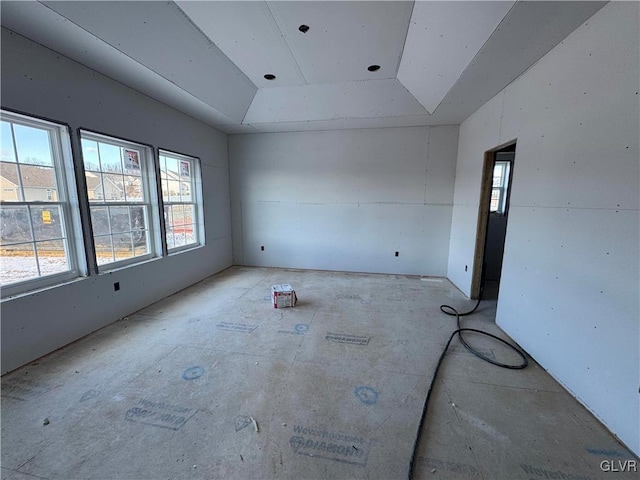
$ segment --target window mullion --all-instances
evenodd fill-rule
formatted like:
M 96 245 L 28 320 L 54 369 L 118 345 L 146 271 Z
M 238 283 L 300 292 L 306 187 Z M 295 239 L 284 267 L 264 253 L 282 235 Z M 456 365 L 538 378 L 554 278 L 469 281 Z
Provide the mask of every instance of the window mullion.
M 131 212 L 131 205 L 127 206 L 128 229 L 130 240 L 129 245 L 131 249 L 132 254 L 131 252 L 132 257 L 135 257 L 135 252 L 133 238 L 133 226 Z M 125 199 L 126 197 L 126 187 L 125 189 Z
M 37 269 L 38 273 L 38 277 L 42 277 L 41 267 L 40 269 L 39 251 L 38 244 L 39 243 L 34 240 L 33 246 Z
M 109 236 L 110 246 L 112 257 L 111 256 L 112 261 L 115 261 L 115 249 L 113 239 L 113 228 L 111 220 L 111 206 L 107 206 L 107 216 L 108 226 Z
M 169 210 L 171 219 L 170 223 L 171 227 L 171 233 L 173 237 L 173 243 L 174 247 L 172 248 L 176 248 L 176 237 L 175 228 L 174 209 L 175 205 L 176 204 L 172 203 Z
M 30 205 L 35 207 L 42 206 L 40 207 L 55 206 L 64 206 L 65 204 L 61 202 L 49 201 L 43 202 L 45 201 L 36 201 L 32 202 L 20 201 L 4 201 L 0 203 L 5 206 L 9 206 L 13 207 L 18 206 L 26 206 Z
M 31 205 L 27 204 L 27 215 L 30 232 L 33 244 L 35 258 L 37 267 L 38 277 L 42 277 L 40 267 L 36 238 L 35 232 L 33 228 L 32 219 Z

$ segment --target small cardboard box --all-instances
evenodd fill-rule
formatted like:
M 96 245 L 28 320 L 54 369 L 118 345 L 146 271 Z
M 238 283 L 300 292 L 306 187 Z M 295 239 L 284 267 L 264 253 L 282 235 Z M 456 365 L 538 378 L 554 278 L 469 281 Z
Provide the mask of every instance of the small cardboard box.
M 271 290 L 272 303 L 275 308 L 294 307 L 297 301 L 297 298 L 294 289 L 288 284 L 281 284 L 277 285 L 272 285 Z

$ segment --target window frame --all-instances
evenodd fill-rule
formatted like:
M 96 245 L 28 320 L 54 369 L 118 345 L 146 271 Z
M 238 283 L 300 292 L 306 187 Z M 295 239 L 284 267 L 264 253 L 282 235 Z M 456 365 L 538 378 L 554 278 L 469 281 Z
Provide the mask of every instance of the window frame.
M 60 209 L 61 237 L 65 249 L 68 271 L 35 277 L 1 286 L 0 297 L 3 301 L 9 298 L 62 284 L 88 275 L 88 271 L 84 249 L 82 227 L 79 211 L 79 199 L 75 176 L 75 168 L 71 137 L 71 129 L 67 124 L 53 120 L 2 108 L 0 114 L 2 120 L 8 123 L 47 131 L 53 168 L 57 187 L 55 200 L 23 200 L 0 202 L 1 206 L 27 206 L 30 229 L 33 233 L 33 218 L 31 212 L 32 207 L 52 206 Z M 17 164 L 30 165 L 19 161 L 14 131 L 11 127 L 13 153 Z M 34 251 L 38 272 L 41 273 L 37 250 Z M 29 243 L 34 245 L 39 241 L 33 238 Z
M 496 210 L 490 210 L 490 214 L 496 216 L 505 216 L 507 209 L 506 198 L 509 184 L 511 169 L 511 162 L 509 161 L 496 160 L 493 165 L 492 175 L 498 165 L 502 166 L 502 174 L 500 180 L 500 185 L 494 187 L 492 181 L 490 204 L 491 206 L 491 197 L 493 197 L 493 192 L 498 191 L 498 205 Z
M 161 235 L 161 230 L 159 222 L 160 208 L 156 180 L 156 160 L 153 147 L 147 144 L 79 127 L 78 134 L 82 163 L 82 172 L 86 188 L 86 199 L 88 211 L 88 221 L 91 231 L 91 240 L 93 248 L 92 260 L 97 274 L 105 273 L 135 265 L 163 256 L 163 248 L 160 241 Z M 129 149 L 138 151 L 139 157 L 141 185 L 145 201 L 141 202 L 119 201 L 105 198 L 107 193 L 102 189 L 103 195 L 99 198 L 89 199 L 89 188 L 86 182 L 86 173 L 95 171 L 86 168 L 83 140 L 91 141 L 111 145 L 123 149 Z M 95 239 L 104 235 L 96 235 L 91 212 L 93 207 L 136 207 L 141 205 L 146 219 L 147 244 L 149 251 L 145 254 L 112 261 L 107 263 L 99 263 Z M 111 248 L 115 259 L 115 248 L 112 241 Z M 114 233 L 110 226 L 109 236 L 113 237 Z M 104 171 L 100 168 L 100 173 L 110 173 Z M 126 172 L 122 172 L 123 177 Z
M 199 157 L 187 155 L 166 149 L 158 148 L 158 167 L 160 186 L 159 190 L 162 203 L 163 230 L 164 235 L 163 242 L 165 243 L 167 255 L 171 255 L 185 251 L 203 247 L 205 244 L 205 238 L 203 204 L 202 183 L 202 174 L 201 161 Z M 190 162 L 191 168 L 191 202 L 179 202 L 165 201 L 164 196 L 164 191 L 162 187 L 162 164 L 161 157 L 165 156 L 179 161 L 186 161 Z M 168 220 L 164 215 L 165 208 L 171 206 L 178 206 L 180 205 L 193 205 L 194 213 L 194 217 L 193 224 L 197 230 L 194 234 L 195 242 L 175 247 L 170 248 L 167 239 L 169 232 L 169 224 Z

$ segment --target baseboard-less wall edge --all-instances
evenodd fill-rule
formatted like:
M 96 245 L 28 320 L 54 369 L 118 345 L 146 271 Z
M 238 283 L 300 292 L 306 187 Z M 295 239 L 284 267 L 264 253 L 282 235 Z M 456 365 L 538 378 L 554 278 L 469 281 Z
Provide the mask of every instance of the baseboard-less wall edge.
M 234 263 L 231 267 L 262 268 L 267 269 L 297 271 L 302 272 L 306 271 L 313 272 L 340 273 L 359 275 L 395 275 L 413 278 L 418 278 L 426 277 L 450 280 L 444 274 L 426 273 L 422 274 L 395 272 L 365 271 L 330 269 L 310 268 L 287 266 L 268 265 L 240 264 Z
M 634 456 L 637 461 L 640 462 L 640 457 L 634 452 L 633 448 L 622 439 L 613 431 L 609 428 L 605 420 L 592 409 L 568 386 L 558 377 L 548 370 L 543 365 L 537 364 L 548 374 L 568 393 L 576 400 L 579 405 L 591 415 L 598 420 L 599 423 L 627 450 L 629 454 Z M 528 354 L 527 354 L 530 358 L 534 358 Z
M 153 292 L 143 291 L 143 283 L 149 279 L 157 280 L 158 276 L 147 274 L 145 269 L 137 275 L 139 282 L 129 276 L 120 281 L 122 289 L 118 292 L 113 291 L 113 275 L 107 274 L 87 278 L 75 283 L 73 299 L 60 294 L 60 286 L 47 289 L 9 301 L 2 302 L 2 356 L 1 371 L 3 375 L 22 367 L 88 336 L 167 297 L 174 295 L 198 283 L 231 267 L 231 262 L 225 263 L 210 272 L 174 284 L 174 286 Z M 47 305 L 55 302 L 62 303 L 68 314 L 63 324 L 52 319 Z M 103 296 L 113 296 L 114 300 L 106 302 L 101 306 L 99 314 L 92 315 L 91 305 L 101 297 L 94 294 L 96 290 L 110 292 Z M 126 298 L 121 297 L 121 302 L 115 301 L 119 294 L 126 294 L 128 288 L 131 294 Z M 83 314 L 76 314 L 83 311 L 89 313 Z M 136 271 L 131 269 L 130 274 Z

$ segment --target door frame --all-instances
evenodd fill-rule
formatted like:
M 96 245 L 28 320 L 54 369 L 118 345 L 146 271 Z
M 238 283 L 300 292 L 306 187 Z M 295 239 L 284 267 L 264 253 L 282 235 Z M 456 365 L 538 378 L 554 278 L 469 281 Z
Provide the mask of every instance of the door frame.
M 470 299 L 476 299 L 479 297 L 482 283 L 482 275 L 489 219 L 491 194 L 493 179 L 493 167 L 495 159 L 495 152 L 517 143 L 517 139 L 514 139 L 484 152 L 484 156 L 482 172 L 477 224 L 475 247 L 470 294 Z M 510 169 L 509 190 L 511 187 L 511 179 L 513 168 Z

